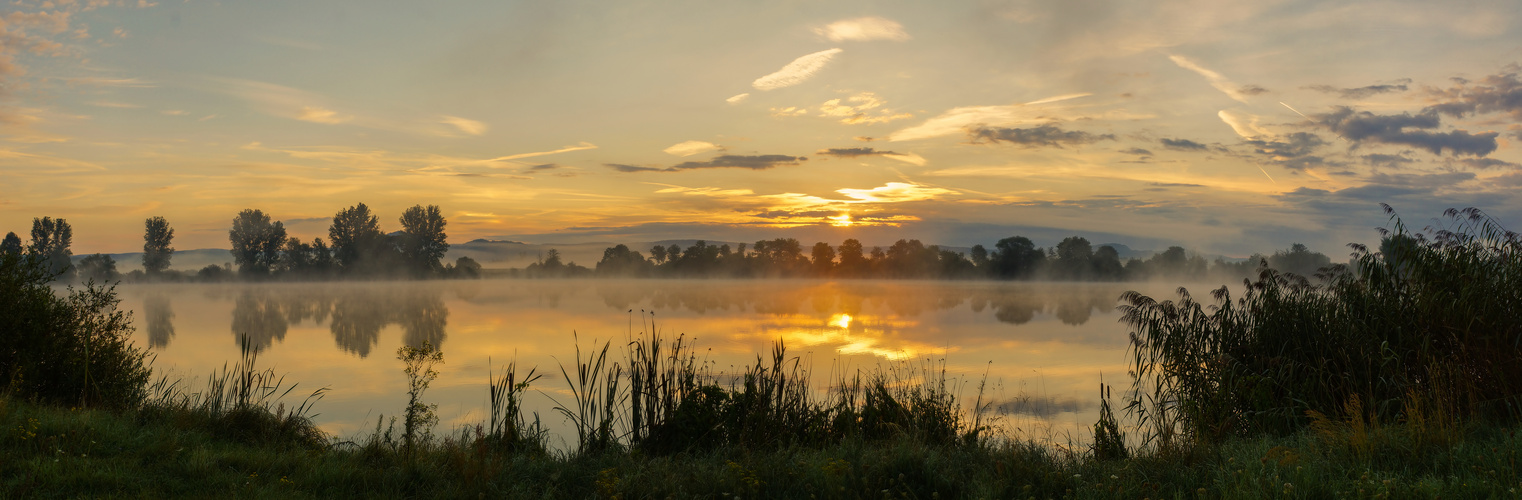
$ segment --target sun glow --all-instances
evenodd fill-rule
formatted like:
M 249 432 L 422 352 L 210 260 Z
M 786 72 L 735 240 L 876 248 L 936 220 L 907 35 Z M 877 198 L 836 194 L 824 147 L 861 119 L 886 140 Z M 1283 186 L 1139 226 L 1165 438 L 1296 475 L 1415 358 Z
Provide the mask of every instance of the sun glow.
M 846 214 L 842 214 L 838 216 L 828 217 L 831 222 L 831 225 L 837 227 L 849 227 L 854 223 L 848 213 Z
M 835 314 L 828 322 L 829 325 L 843 329 L 849 329 L 853 318 L 848 314 Z

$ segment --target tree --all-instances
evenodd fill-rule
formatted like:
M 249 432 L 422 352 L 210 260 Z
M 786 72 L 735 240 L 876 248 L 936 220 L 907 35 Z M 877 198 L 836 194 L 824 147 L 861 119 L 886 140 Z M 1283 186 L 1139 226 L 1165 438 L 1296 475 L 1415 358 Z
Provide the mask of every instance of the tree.
M 627 276 L 642 275 L 649 266 L 648 261 L 636 251 L 632 251 L 624 243 L 605 249 L 602 259 L 595 266 L 597 274 L 605 276 Z
M 71 257 L 72 228 L 63 218 L 53 219 L 49 217 L 34 218 L 31 233 L 31 243 L 27 250 L 28 254 L 45 262 L 45 269 L 62 280 L 68 280 L 73 272 Z
M 982 270 L 986 273 L 988 271 L 989 263 L 989 254 L 986 248 L 980 244 L 975 244 L 970 250 L 970 255 L 971 261 L 978 269 Z
M 855 239 L 846 239 L 839 247 L 838 255 L 839 261 L 837 268 L 840 274 L 848 276 L 860 276 L 865 274 L 867 263 L 864 254 L 864 249 L 861 243 Z
M 400 249 L 404 258 L 417 274 L 423 275 L 436 273 L 442 269 L 441 260 L 450 247 L 444 230 L 447 222 L 442 215 L 439 207 L 435 205 L 426 206 L 418 205 L 405 210 L 400 219 L 404 234 L 400 243 Z
M 1045 253 L 1030 240 L 1022 236 L 1016 236 L 1002 239 L 995 244 L 995 249 L 990 257 L 992 275 L 997 278 L 1010 279 L 1020 279 L 1029 278 L 1044 261 Z
M 657 265 L 665 262 L 667 258 L 667 248 L 661 245 L 654 245 L 650 250 L 652 257 Z
M 1093 255 L 1093 250 L 1089 241 L 1085 238 L 1074 236 L 1063 239 L 1057 246 L 1057 260 L 1054 265 L 1057 277 L 1066 279 L 1079 280 L 1088 279 L 1092 265 Z
M 814 270 L 817 276 L 824 277 L 830 275 L 835 265 L 836 252 L 829 244 L 822 242 L 818 242 L 813 246 L 811 254 Z
M 469 257 L 465 256 L 461 256 L 457 260 L 453 268 L 454 275 L 458 278 L 479 278 L 481 275 L 481 265 Z
M 245 209 L 234 218 L 229 235 L 233 254 L 241 275 L 259 277 L 268 276 L 278 263 L 287 238 L 283 223 L 276 221 L 272 222 L 269 216 L 256 209 Z
M 8 232 L 2 241 L 0 241 L 0 255 L 21 255 L 24 250 L 21 240 L 14 232 Z
M 79 278 L 83 280 L 89 280 L 95 283 L 106 283 L 120 280 L 120 275 L 116 268 L 116 263 L 110 255 L 95 253 L 82 259 L 77 266 Z
M 1092 268 L 1093 274 L 1098 280 L 1116 281 L 1120 280 L 1124 272 L 1124 267 L 1120 260 L 1118 251 L 1112 247 L 1107 245 L 1099 247 L 1095 252 L 1092 258 Z
M 164 217 L 156 216 L 146 219 L 142 263 L 145 273 L 152 275 L 156 275 L 169 268 L 172 254 L 175 250 L 170 246 L 175 233 Z
M 334 256 L 341 268 L 348 273 L 359 267 L 361 260 L 372 256 L 383 242 L 384 236 L 379 228 L 377 217 L 371 214 L 370 210 L 363 202 L 340 211 L 334 216 L 329 230 L 330 242 Z
M 1321 268 L 1329 266 L 1331 262 L 1330 258 L 1318 252 L 1310 251 L 1306 245 L 1299 243 L 1295 243 L 1286 251 L 1277 251 L 1268 258 L 1269 266 L 1282 272 L 1293 273 L 1307 278 L 1311 277 Z

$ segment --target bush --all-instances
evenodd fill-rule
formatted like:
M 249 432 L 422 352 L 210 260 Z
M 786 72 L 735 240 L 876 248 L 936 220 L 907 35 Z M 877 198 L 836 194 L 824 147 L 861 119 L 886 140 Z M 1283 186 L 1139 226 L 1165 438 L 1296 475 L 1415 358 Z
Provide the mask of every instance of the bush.
M 1233 303 L 1226 287 L 1213 291 L 1216 304 L 1206 309 L 1181 288 L 1179 300 L 1159 302 L 1131 291 L 1122 297 L 1125 322 L 1131 324 L 1136 388 L 1151 400 L 1132 402 L 1152 437 L 1166 438 L 1177 429 L 1186 437 L 1213 442 L 1229 436 L 1295 432 L 1319 416 L 1375 422 L 1417 418 L 1411 408 L 1457 420 L 1522 415 L 1522 327 L 1522 240 L 1477 209 L 1447 211 L 1447 225 L 1412 234 L 1393 214 L 1380 253 L 1354 244 L 1353 265 L 1326 267 L 1322 285 L 1264 268 L 1242 297 Z
M 133 407 L 144 400 L 150 370 L 146 361 L 147 352 L 129 343 L 133 330 L 128 313 L 115 309 L 119 302 L 112 287 L 87 286 L 83 289 L 69 288 L 66 296 L 59 297 L 48 283 L 55 277 L 39 259 L 5 253 L 0 256 L 0 379 L 13 396 L 66 405 L 120 407 Z

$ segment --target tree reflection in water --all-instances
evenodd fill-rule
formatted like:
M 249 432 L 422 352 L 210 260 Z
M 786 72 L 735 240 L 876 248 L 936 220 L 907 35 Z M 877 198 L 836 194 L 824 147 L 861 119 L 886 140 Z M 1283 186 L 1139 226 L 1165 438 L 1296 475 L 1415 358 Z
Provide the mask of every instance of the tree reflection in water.
M 171 308 L 169 299 L 165 295 L 155 293 L 144 298 L 144 314 L 147 324 L 149 347 L 153 349 L 161 349 L 167 346 L 175 334 L 173 322 L 174 314 Z
M 367 357 L 379 342 L 380 332 L 393 323 L 404 330 L 404 341 L 410 345 L 420 345 L 425 341 L 440 347 L 447 337 L 446 328 L 449 313 L 440 291 L 431 287 L 408 288 L 384 286 L 380 287 L 302 287 L 298 289 L 255 287 L 242 289 L 235 297 L 231 329 L 235 339 L 247 335 L 255 349 L 264 349 L 285 338 L 289 325 L 310 321 L 313 325 L 328 322 L 337 347 L 362 358 Z M 152 334 L 152 309 L 150 306 L 150 338 Z

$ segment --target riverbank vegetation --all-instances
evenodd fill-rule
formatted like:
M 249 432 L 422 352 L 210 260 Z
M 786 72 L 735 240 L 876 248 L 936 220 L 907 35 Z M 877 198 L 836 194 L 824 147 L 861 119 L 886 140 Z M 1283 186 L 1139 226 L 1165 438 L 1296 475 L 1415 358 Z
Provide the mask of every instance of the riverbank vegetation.
M 780 346 L 739 373 L 713 373 L 683 336 L 664 335 L 651 323 L 622 343 L 578 344 L 574 359 L 558 369 L 520 371 L 513 364 L 490 375 L 490 421 L 433 435 L 426 395 L 431 363 L 448 361 L 426 341 L 397 353 L 413 384 L 405 420 L 379 421 L 374 432 L 346 440 L 323 436 L 307 418 L 320 391 L 287 409 L 278 397 L 295 391 L 269 371 L 255 368 L 257 350 L 195 392 L 167 382 L 106 389 L 94 378 L 70 379 L 51 397 L 12 380 L 0 403 L 0 476 L 10 496 L 122 496 L 231 495 L 253 497 L 653 497 L 1152 498 L 1517 497 L 1522 389 L 1522 322 L 1522 240 L 1477 210 L 1448 212 L 1447 226 L 1410 232 L 1396 219 L 1379 250 L 1356 247 L 1352 265 L 1326 268 L 1324 286 L 1263 267 L 1238 299 L 1223 287 L 1206 306 L 1181 289 L 1178 300 L 1162 301 L 1132 293 L 1122 297 L 1126 323 L 1132 328 L 1133 386 L 1114 403 L 1101 385 L 1102 412 L 1091 439 L 1055 444 L 1012 433 L 990 418 L 980 384 L 948 378 L 936 363 L 897 365 L 842 377 L 823 390 L 810 387 L 809 366 Z M 524 415 L 520 404 L 527 391 L 564 385 L 556 410 L 576 431 L 556 447 L 536 416 Z M 48 352 L 17 347 L 0 353 L 23 365 Z M 112 358 L 141 369 L 143 357 L 128 345 Z M 17 293 L 33 304 L 78 305 L 49 295 Z M 98 307 L 82 317 L 109 317 L 112 307 Z M 22 292 L 40 286 L 23 273 Z

